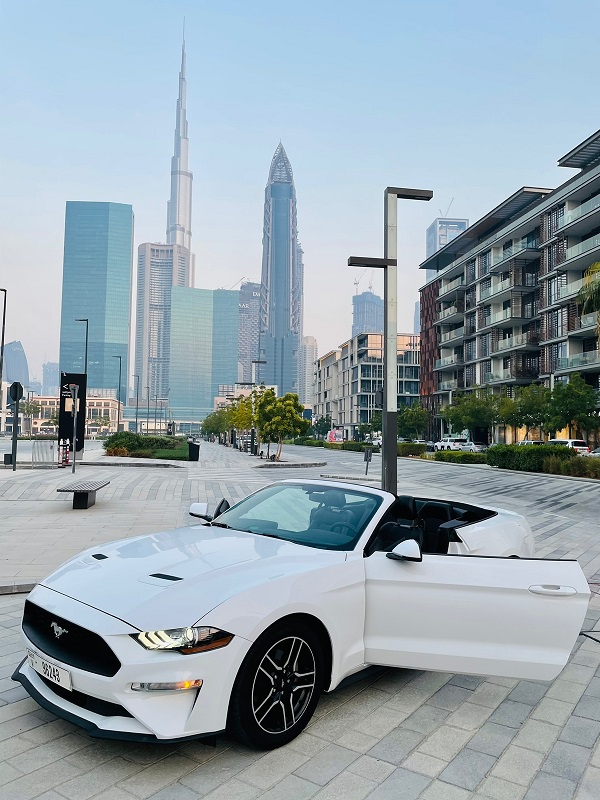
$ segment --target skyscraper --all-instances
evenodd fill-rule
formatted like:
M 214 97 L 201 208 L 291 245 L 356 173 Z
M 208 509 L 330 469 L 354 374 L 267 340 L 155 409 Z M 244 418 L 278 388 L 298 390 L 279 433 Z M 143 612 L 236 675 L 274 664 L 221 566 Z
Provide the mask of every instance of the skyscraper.
M 469 219 L 449 218 L 441 217 L 443 218 L 436 218 L 426 230 L 426 257 L 427 259 L 455 238 L 469 226 Z M 436 276 L 436 270 L 428 270 L 426 274 L 427 282 Z
M 299 357 L 299 381 L 298 392 L 300 404 L 312 406 L 314 402 L 314 381 L 315 363 L 318 357 L 318 348 L 316 339 L 311 336 L 304 336 L 302 340 Z
M 253 378 L 252 361 L 259 358 L 259 326 L 261 285 L 257 283 L 247 282 L 241 284 L 239 292 L 239 324 L 238 347 L 240 371 L 239 379 L 243 382 L 251 382 Z
M 122 369 L 121 400 L 125 402 L 128 370 L 128 356 L 130 331 L 133 231 L 134 217 L 131 205 L 104 202 L 70 202 L 66 203 L 59 369 L 68 372 L 88 373 L 87 389 L 109 389 L 117 393 L 119 362 L 112 356 L 121 356 Z M 88 319 L 88 358 L 85 364 L 86 325 L 77 319 Z
M 45 362 L 42 366 L 42 373 L 43 377 L 42 384 L 42 394 L 47 397 L 50 396 L 58 396 L 59 386 L 59 366 L 58 362 Z
M 303 270 L 302 251 L 298 242 L 296 197 L 291 164 L 280 141 L 272 160 L 265 192 L 260 320 L 261 358 L 267 362 L 258 370 L 257 379 L 268 385 L 277 385 L 279 394 L 298 391 L 298 353 L 302 332 L 303 288 Z
M 24 388 L 28 388 L 30 379 L 28 363 L 24 349 L 20 341 L 13 341 L 6 344 L 4 350 L 4 362 L 2 379 L 9 383 L 20 382 Z
M 149 391 L 151 397 L 166 397 L 169 389 L 171 314 L 171 295 L 173 287 L 194 287 L 194 257 L 191 251 L 192 174 L 189 170 L 189 151 L 188 128 L 186 116 L 186 67 L 185 44 L 183 41 L 174 140 L 174 152 L 171 162 L 171 192 L 167 207 L 166 244 L 156 243 L 143 243 L 138 247 L 135 374 L 140 376 L 140 397 L 146 398 Z
M 355 294 L 352 299 L 353 305 L 353 315 L 352 338 L 362 333 L 383 333 L 384 329 L 384 303 L 383 299 L 371 291 L 367 291 L 359 294 Z

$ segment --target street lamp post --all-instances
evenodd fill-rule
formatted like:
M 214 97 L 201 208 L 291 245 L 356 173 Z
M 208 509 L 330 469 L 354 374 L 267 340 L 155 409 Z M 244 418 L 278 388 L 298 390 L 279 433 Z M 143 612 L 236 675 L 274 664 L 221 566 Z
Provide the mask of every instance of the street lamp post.
M 83 322 L 86 324 L 85 337 L 85 349 L 84 372 L 87 377 L 88 369 L 88 343 L 89 323 L 89 319 L 85 318 L 80 319 L 76 319 L 75 321 Z
M 138 420 L 139 398 L 139 387 L 140 375 L 135 375 L 132 377 L 136 378 L 136 410 L 135 431 L 137 435 L 139 433 L 138 424 Z
M 4 296 L 3 301 L 3 309 L 2 324 L 0 340 L 0 412 L 1 412 L 4 404 L 4 400 L 1 389 L 2 385 L 3 367 L 4 355 L 5 333 L 6 310 L 7 298 L 7 290 L 3 288 L 0 288 L 0 292 L 3 292 Z
M 155 405 L 154 424 L 154 435 L 156 435 L 157 419 L 157 411 L 158 395 L 156 395 L 155 398 Z
M 146 435 L 149 435 L 149 428 L 150 406 L 150 386 L 146 386 L 147 394 L 147 420 Z
M 348 260 L 348 266 L 384 268 L 385 272 L 384 293 L 384 335 L 383 358 L 383 401 L 382 424 L 382 489 L 396 494 L 397 490 L 397 304 L 397 199 L 404 199 L 428 201 L 433 197 L 433 191 L 393 187 L 387 187 L 384 192 L 384 259 L 352 257 Z
M 122 363 L 122 355 L 115 355 L 112 357 L 119 359 L 119 376 L 118 381 L 117 414 L 117 432 L 119 432 L 120 424 L 121 397 L 121 385 Z

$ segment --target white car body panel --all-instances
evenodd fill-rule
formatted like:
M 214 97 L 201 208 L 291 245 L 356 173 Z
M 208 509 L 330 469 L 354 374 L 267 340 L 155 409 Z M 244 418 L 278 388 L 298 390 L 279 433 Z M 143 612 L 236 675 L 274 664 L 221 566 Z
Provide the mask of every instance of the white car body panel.
M 322 624 L 331 642 L 332 666 L 329 689 L 368 663 L 541 679 L 553 678 L 566 662 L 587 608 L 589 588 L 577 562 L 471 557 L 484 554 L 532 556 L 533 538 L 527 522 L 519 515 L 497 509 L 489 518 L 456 529 L 461 541 L 450 544 L 450 556 L 425 554 L 421 563 L 399 562 L 378 551 L 365 559 L 364 549 L 378 524 L 395 499 L 393 495 L 369 487 L 327 481 L 325 487 L 358 490 L 384 499 L 353 550 L 324 550 L 241 531 L 200 525 L 96 546 L 65 563 L 32 591 L 29 600 L 50 612 L 101 635 L 122 664 L 113 677 L 94 674 L 42 654 L 25 636 L 26 646 L 70 672 L 74 690 L 121 706 L 134 716 L 99 716 L 55 694 L 25 661 L 18 671 L 38 694 L 74 718 L 92 723 L 99 731 L 173 739 L 220 731 L 225 728 L 231 691 L 242 662 L 256 639 L 281 618 L 296 614 L 310 615 Z M 223 629 L 235 636 L 225 648 L 183 656 L 176 652 L 146 650 L 131 636 L 138 631 L 186 627 L 197 624 Z M 204 681 L 200 691 L 149 693 L 132 691 L 131 683 L 198 680 Z M 572 586 L 573 595 L 533 594 L 530 586 Z M 285 483 L 324 485 L 323 481 L 300 480 Z M 155 575 L 170 575 L 181 580 L 163 579 Z
M 420 563 L 391 560 L 383 553 L 374 553 L 366 562 L 365 658 L 368 662 L 392 666 L 546 680 L 554 679 L 563 667 L 573 644 L 572 632 L 583 623 L 589 599 L 589 588 L 578 563 L 531 559 L 499 560 L 487 557 L 456 557 L 424 554 Z

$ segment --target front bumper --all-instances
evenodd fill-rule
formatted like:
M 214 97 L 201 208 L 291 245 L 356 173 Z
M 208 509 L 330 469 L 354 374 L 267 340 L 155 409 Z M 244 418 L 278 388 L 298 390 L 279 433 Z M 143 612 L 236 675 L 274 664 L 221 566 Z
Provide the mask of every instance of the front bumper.
M 25 659 L 12 676 L 47 710 L 84 728 L 92 735 L 110 738 L 150 741 L 168 741 L 212 736 L 225 729 L 230 695 L 237 672 L 251 645 L 249 641 L 237 636 L 225 647 L 212 651 L 185 656 L 178 653 L 159 653 L 145 650 L 129 635 L 138 631 L 116 619 L 62 595 L 58 595 L 44 587 L 38 587 L 30 599 L 44 608 L 44 599 L 50 600 L 54 611 L 65 619 L 94 631 L 104 639 L 117 656 L 121 665 L 115 675 L 110 677 L 86 671 L 47 654 L 22 634 L 27 648 L 70 672 L 73 694 L 56 686 L 40 676 Z M 202 678 L 203 683 L 200 689 L 181 691 L 151 692 L 131 690 L 131 684 L 137 682 L 163 682 L 182 681 Z

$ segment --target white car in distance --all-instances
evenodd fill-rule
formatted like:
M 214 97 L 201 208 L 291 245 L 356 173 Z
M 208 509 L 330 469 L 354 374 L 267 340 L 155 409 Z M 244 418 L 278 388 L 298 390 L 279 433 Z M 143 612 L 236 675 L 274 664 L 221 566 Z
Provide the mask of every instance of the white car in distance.
M 260 748 L 274 748 L 289 742 L 307 725 L 323 691 L 332 691 L 346 678 L 371 664 L 550 681 L 563 669 L 579 632 L 588 606 L 589 588 L 578 562 L 533 558 L 533 536 L 526 520 L 514 513 L 464 502 L 399 496 L 369 487 L 339 482 L 292 480 L 267 485 L 230 508 L 223 500 L 211 518 L 204 503 L 193 504 L 191 512 L 209 523 L 95 546 L 70 560 L 38 584 L 26 600 L 22 625 L 27 655 L 13 675 L 43 707 L 98 736 L 156 742 L 215 736 L 226 729 L 241 741 Z
M 467 444 L 467 439 L 463 437 L 448 436 L 444 436 L 439 441 L 434 443 L 434 451 L 452 450 L 457 451 L 461 450 L 463 445 Z

